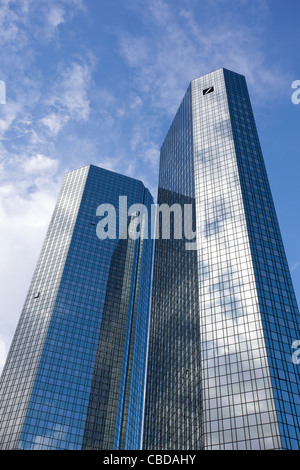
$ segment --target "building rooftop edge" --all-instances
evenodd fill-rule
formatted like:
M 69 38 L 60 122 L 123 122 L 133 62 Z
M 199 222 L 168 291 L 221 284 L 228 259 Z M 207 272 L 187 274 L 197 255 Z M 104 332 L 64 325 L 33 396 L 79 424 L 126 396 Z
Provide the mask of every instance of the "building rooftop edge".
M 203 75 L 201 75 L 192 79 L 190 82 L 190 84 L 194 81 L 207 76 L 212 74 L 221 70 L 225 70 L 231 73 L 233 73 L 237 75 L 240 75 L 244 77 L 245 76 L 239 73 L 226 68 L 227 67 L 221 67 L 219 68 L 214 70 L 210 72 Z
M 141 184 L 144 188 L 144 189 L 148 191 L 152 198 L 153 198 L 152 194 L 148 188 L 145 185 L 142 180 L 126 175 L 122 173 L 116 172 L 118 171 L 109 170 L 100 166 L 93 164 L 86 164 L 68 171 L 65 173 L 68 174 L 77 171 L 81 169 L 88 168 L 93 168 L 120 176 L 131 180 Z

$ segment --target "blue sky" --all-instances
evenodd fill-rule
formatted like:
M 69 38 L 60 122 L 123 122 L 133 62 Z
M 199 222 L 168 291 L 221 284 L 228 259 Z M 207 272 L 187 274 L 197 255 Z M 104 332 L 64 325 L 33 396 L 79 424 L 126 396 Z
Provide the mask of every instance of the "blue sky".
M 292 82 L 300 79 L 299 26 L 300 0 L 133 0 L 0 0 L 0 79 L 6 82 L 6 104 L 0 104 L 0 286 L 0 370 L 13 335 L 53 209 L 62 179 L 66 171 L 91 163 L 141 179 L 156 197 L 160 146 L 189 83 L 194 78 L 222 67 L 230 69 L 246 76 L 268 173 L 297 297 L 300 301 L 300 224 L 299 207 L 300 195 L 299 176 L 300 172 L 299 143 L 300 106 L 292 103 Z

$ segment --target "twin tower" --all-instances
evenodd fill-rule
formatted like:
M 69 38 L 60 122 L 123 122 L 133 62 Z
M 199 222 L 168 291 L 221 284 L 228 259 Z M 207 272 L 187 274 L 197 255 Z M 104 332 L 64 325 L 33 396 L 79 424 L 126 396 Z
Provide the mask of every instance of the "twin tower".
M 0 387 L 0 449 L 147 449 L 151 450 L 242 449 L 300 449 L 300 365 L 292 359 L 294 342 L 300 339 L 300 318 L 268 181 L 244 76 L 220 68 L 191 82 L 161 148 L 158 196 L 157 237 L 145 236 L 150 233 L 152 196 L 140 181 L 90 165 L 68 173 L 65 177 L 1 378 Z M 176 236 L 185 220 L 176 221 L 174 207 L 189 208 L 189 220 L 195 239 Z M 123 228 L 116 237 L 109 236 L 109 225 L 114 223 Z M 133 210 L 127 213 L 119 211 L 120 195 Z M 163 236 L 160 224 L 169 222 L 169 237 Z M 159 209 L 163 205 L 171 210 L 162 213 Z M 99 239 L 99 223 L 104 231 Z

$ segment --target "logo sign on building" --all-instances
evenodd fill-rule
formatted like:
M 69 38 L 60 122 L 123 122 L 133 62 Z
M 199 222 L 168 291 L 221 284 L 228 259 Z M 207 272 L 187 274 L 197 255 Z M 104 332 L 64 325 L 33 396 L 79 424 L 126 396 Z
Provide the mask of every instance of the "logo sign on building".
M 203 95 L 206 95 L 214 91 L 214 87 L 213 86 L 206 89 L 203 90 Z

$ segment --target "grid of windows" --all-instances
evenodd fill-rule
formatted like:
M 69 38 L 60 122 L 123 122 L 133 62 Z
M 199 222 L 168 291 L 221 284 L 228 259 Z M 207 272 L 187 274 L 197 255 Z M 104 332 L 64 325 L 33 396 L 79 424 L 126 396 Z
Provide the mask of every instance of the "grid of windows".
M 200 321 L 202 371 L 203 429 L 206 449 L 260 449 L 277 448 L 281 445 L 263 330 L 242 194 L 223 71 L 223 69 L 193 81 L 193 114 L 198 253 Z M 212 82 L 214 86 L 214 92 L 203 97 L 202 90 L 208 87 Z
M 299 314 L 262 156 L 246 84 L 244 77 L 223 68 L 192 81 L 170 128 L 161 150 L 158 204 L 192 204 L 193 227 L 197 233 L 197 250 L 187 250 L 185 240 L 174 239 L 174 227 L 171 223 L 171 240 L 157 240 L 155 247 L 143 448 L 151 449 L 299 449 L 300 401 L 299 369 L 291 360 L 291 343 L 300 337 Z M 96 235 L 96 207 L 102 203 L 109 203 L 117 207 L 119 194 L 128 196 L 128 204 L 143 203 L 150 213 L 151 196 L 141 182 L 89 165 L 66 175 L 0 381 L 0 449 L 139 449 L 141 445 L 150 296 L 152 245 L 151 239 L 105 240 L 100 242 Z
M 245 80 L 243 76 L 224 70 L 230 112 L 244 205 L 259 302 L 266 347 L 281 439 L 282 449 L 299 449 L 299 438 L 298 433 L 300 422 L 300 383 L 298 366 L 291 361 L 291 346 L 293 341 L 300 337 L 300 327 L 299 314 L 291 279 L 268 181 Z
M 300 393 L 299 366 L 292 363 L 292 342 L 300 337 L 300 319 L 258 138 L 245 78 L 224 68 L 192 81 L 161 148 L 158 203 L 183 203 L 186 197 L 195 202 L 197 242 L 197 258 L 189 257 L 182 244 L 177 241 L 157 240 L 155 248 L 146 408 L 144 447 L 151 449 L 198 449 L 299 449 L 299 443 Z M 188 361 L 186 382 L 182 372 Z M 189 336 L 188 321 L 192 324 L 193 334 Z M 188 402 L 187 395 L 194 398 Z M 192 340 L 193 348 L 189 349 Z
M 88 168 L 82 168 L 66 176 L 52 218 L 22 312 L 1 377 L 0 388 L 0 443 L 2 449 L 17 448 L 24 422 L 36 374 L 47 334 L 52 312 L 55 302 L 79 207 L 87 175 Z M 38 291 L 40 296 L 35 296 Z
M 158 239 L 155 244 L 150 331 L 148 362 L 145 418 L 143 447 L 147 449 L 198 449 L 202 446 L 200 433 L 201 423 L 200 365 L 197 270 L 196 251 L 185 250 L 185 240 L 174 239 L 174 226 L 172 225 L 171 240 Z M 191 103 L 191 89 L 188 89 L 161 149 L 158 197 L 158 204 L 167 204 L 170 208 L 174 203 L 179 204 L 183 210 L 185 204 L 191 204 L 195 209 L 193 168 Z M 195 210 L 192 220 L 195 224 Z
M 14 340 L 11 352 L 18 351 L 23 361 L 23 373 L 11 360 L 13 353 L 9 357 L 3 375 L 2 393 L 10 399 L 13 392 L 15 411 L 13 415 L 7 407 L 2 410 L 8 420 L 16 419 L 19 423 L 18 432 L 1 440 L 1 448 L 38 449 L 120 449 L 139 449 L 141 444 L 147 336 L 148 332 L 150 285 L 151 278 L 152 240 L 99 240 L 96 234 L 96 209 L 100 203 L 111 204 L 117 209 L 120 195 L 128 196 L 128 204 L 141 203 L 150 207 L 152 198 L 141 182 L 92 166 L 88 166 L 67 175 L 52 219 L 47 237 L 24 309 L 32 314 L 31 292 L 40 291 L 40 296 L 33 302 L 39 302 L 35 310 L 39 323 L 29 324 L 35 335 L 28 344 L 28 336 L 23 336 L 23 330 L 30 321 L 22 316 L 15 337 L 22 341 L 22 347 Z M 25 404 L 20 392 L 20 386 L 23 382 L 30 385 Z M 35 368 L 32 368 L 32 354 L 37 356 Z M 139 270 L 145 274 L 142 283 L 138 276 Z M 51 292 L 51 303 L 45 293 L 47 289 Z M 11 382 L 11 391 L 5 385 L 8 378 Z

